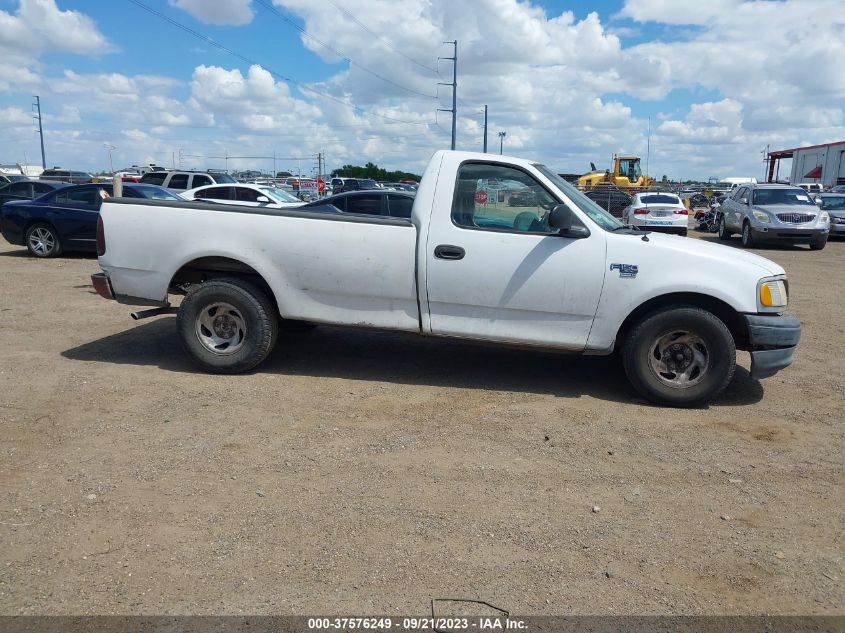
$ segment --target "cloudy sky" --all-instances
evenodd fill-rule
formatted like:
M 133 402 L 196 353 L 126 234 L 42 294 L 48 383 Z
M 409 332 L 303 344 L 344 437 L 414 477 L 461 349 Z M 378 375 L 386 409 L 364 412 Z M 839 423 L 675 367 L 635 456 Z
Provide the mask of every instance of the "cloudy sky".
M 605 168 L 613 151 L 646 155 L 650 119 L 649 172 L 674 178 L 763 175 L 762 151 L 845 139 L 845 49 L 843 0 L 707 0 L 593 0 L 231 0 L 0 0 L 0 162 L 40 163 L 40 151 L 31 116 L 32 95 L 41 95 L 47 164 L 93 170 L 108 169 L 110 145 L 115 168 L 149 161 L 170 166 L 272 169 L 275 154 L 277 169 L 312 171 L 318 151 L 326 155 L 329 167 L 372 161 L 389 168 L 421 170 L 433 151 L 450 146 L 450 113 L 436 111 L 451 105 L 451 74 L 449 40 L 458 39 L 458 149 L 482 151 L 483 105 L 489 105 L 489 150 L 499 152 L 499 131 L 505 131 L 504 152 L 541 160 L 560 172 L 585 172 L 592 161 Z

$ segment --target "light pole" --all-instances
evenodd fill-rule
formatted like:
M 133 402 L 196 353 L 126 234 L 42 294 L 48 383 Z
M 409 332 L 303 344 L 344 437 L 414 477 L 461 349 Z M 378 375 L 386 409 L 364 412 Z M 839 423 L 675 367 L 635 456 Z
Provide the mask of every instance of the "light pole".
M 502 155 L 503 151 L 503 141 L 507 133 L 508 132 L 502 131 L 498 132 L 498 134 L 500 140 L 500 155 Z
M 114 172 L 112 158 L 112 150 L 116 149 L 116 147 L 115 146 L 108 143 L 104 143 L 103 146 L 108 150 L 109 156 L 110 166 L 110 170 L 113 175 Z

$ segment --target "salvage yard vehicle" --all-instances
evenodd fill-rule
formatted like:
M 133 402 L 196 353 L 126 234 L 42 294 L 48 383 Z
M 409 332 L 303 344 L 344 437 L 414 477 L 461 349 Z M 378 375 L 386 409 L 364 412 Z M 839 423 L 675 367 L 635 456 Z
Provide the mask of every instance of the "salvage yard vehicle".
M 4 186 L 0 187 L 0 207 L 7 202 L 21 200 L 30 200 L 34 198 L 39 197 L 55 189 L 66 186 L 65 183 L 53 181 L 43 181 L 23 179 Z
M 233 185 L 207 185 L 183 192 L 180 197 L 186 200 L 205 200 L 212 202 L 245 206 L 274 208 L 297 207 L 302 206 L 304 203 L 293 195 L 283 190 L 264 185 L 258 185 L 238 183 Z
M 112 195 L 112 184 L 94 184 L 62 186 L 32 200 L 8 202 L 0 207 L 0 232 L 9 243 L 26 246 L 32 256 L 42 258 L 58 257 L 64 251 L 95 251 L 95 239 L 97 218 L 103 199 Z M 177 196 L 158 186 L 125 183 L 123 187 L 123 195 L 128 199 L 181 200 Z
M 679 197 L 674 194 L 658 192 L 636 193 L 632 199 L 631 204 L 623 210 L 622 218 L 624 223 L 635 227 L 646 228 L 651 230 L 678 234 L 683 236 L 687 236 L 688 228 L 689 212 Z
M 728 241 L 735 232 L 740 232 L 743 246 L 749 249 L 759 242 L 775 240 L 790 243 L 808 243 L 811 250 L 822 250 L 825 246 L 830 232 L 830 217 L 827 211 L 819 210 L 814 201 L 806 191 L 794 185 L 768 184 L 747 184 L 739 186 L 733 194 L 725 199 L 721 206 L 722 213 L 719 228 L 719 238 Z
M 192 202 L 117 199 L 104 202 L 96 234 L 101 270 L 91 278 L 98 295 L 127 304 L 158 306 L 133 315 L 136 319 L 176 311 L 177 330 L 187 354 L 204 370 L 223 373 L 247 372 L 263 361 L 275 346 L 281 324 L 288 320 L 395 330 L 425 335 L 537 347 L 593 355 L 608 355 L 619 349 L 629 380 L 644 397 L 659 403 L 688 407 L 713 400 L 733 378 L 737 349 L 751 351 L 751 377 L 764 379 L 790 364 L 800 336 L 801 322 L 786 313 L 788 283 L 782 267 L 759 256 L 718 245 L 626 228 L 547 167 L 525 159 L 441 150 L 432 157 L 416 195 L 410 219 L 349 213 L 310 212 L 300 209 L 261 209 Z M 510 207 L 487 196 L 483 186 L 492 181 L 512 181 L 536 192 L 539 204 L 533 211 Z M 169 295 L 185 295 L 177 311 L 169 302 Z
M 845 236 L 845 190 L 841 193 L 824 193 L 820 194 L 820 209 L 827 212 L 830 217 L 830 237 L 841 237 Z
M 376 190 L 353 191 L 334 195 L 306 204 L 299 208 L 303 211 L 333 212 L 396 217 L 410 219 L 415 195 L 411 193 L 380 189 Z

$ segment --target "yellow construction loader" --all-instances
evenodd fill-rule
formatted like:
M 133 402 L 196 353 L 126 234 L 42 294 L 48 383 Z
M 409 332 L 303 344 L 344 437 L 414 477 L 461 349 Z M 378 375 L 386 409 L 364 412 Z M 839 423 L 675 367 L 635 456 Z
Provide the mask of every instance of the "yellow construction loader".
M 607 170 L 597 170 L 594 163 L 590 163 L 592 171 L 580 177 L 577 184 L 578 188 L 585 191 L 611 185 L 617 188 L 630 193 L 646 189 L 654 184 L 654 179 L 641 173 L 641 157 L 631 156 L 621 156 L 613 154 L 613 171 Z

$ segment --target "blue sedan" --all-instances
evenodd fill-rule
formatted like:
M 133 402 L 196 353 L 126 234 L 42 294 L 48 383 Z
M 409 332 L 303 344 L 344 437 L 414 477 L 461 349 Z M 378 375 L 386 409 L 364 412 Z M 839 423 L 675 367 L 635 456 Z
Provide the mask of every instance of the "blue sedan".
M 102 200 L 112 195 L 112 185 L 107 183 L 66 186 L 32 200 L 7 202 L 0 209 L 0 231 L 5 239 L 12 244 L 25 246 L 33 256 L 42 258 L 55 257 L 66 251 L 96 251 L 96 225 Z M 123 197 L 135 198 L 178 200 L 182 199 L 159 186 L 127 183 L 123 185 Z

